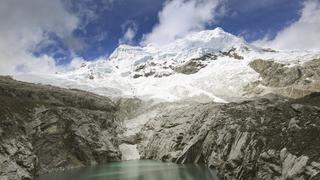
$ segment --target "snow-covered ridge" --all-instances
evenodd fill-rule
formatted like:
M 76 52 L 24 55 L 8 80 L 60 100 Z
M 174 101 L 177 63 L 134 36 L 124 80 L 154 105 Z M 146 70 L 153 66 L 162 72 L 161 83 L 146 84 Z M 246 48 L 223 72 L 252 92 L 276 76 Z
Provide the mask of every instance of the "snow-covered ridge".
M 241 98 L 245 95 L 244 87 L 255 81 L 259 80 L 259 75 L 251 68 L 248 65 L 252 60 L 257 59 L 275 60 L 285 63 L 294 64 L 309 60 L 318 55 L 318 52 L 276 52 L 256 47 L 246 42 L 242 39 L 224 31 L 220 28 L 215 29 L 192 33 L 185 37 L 163 46 L 148 45 L 135 47 L 126 45 L 121 45 L 112 53 L 108 59 L 85 63 L 80 68 L 69 72 L 56 74 L 51 76 L 33 75 L 17 77 L 18 79 L 56 85 L 71 88 L 76 88 L 91 91 L 103 95 L 114 97 L 136 97 L 147 100 L 172 101 L 193 99 L 191 100 L 224 102 Z
M 143 75 L 147 74 L 148 77 L 151 72 L 153 76 L 160 75 L 168 75 L 173 74 L 172 69 L 192 59 L 199 58 L 209 54 L 213 54 L 217 55 L 222 52 L 228 52 L 229 50 L 234 48 L 239 53 L 247 53 L 251 50 L 255 51 L 259 51 L 259 49 L 247 43 L 242 39 L 225 32 L 220 27 L 213 30 L 207 30 L 195 33 L 192 33 L 185 37 L 177 40 L 169 44 L 160 47 L 150 44 L 142 47 L 138 46 L 120 45 L 110 56 L 108 60 L 89 63 L 85 66 L 79 69 L 66 74 L 72 74 L 70 75 L 78 74 L 89 73 L 91 78 L 95 77 L 108 76 L 111 72 L 123 76 L 134 76 L 134 71 L 143 67 L 144 72 Z
M 135 66 L 152 60 L 157 62 L 162 61 L 167 61 L 167 63 L 182 63 L 193 58 L 198 58 L 208 53 L 216 53 L 220 51 L 226 51 L 233 47 L 235 47 L 242 51 L 245 47 L 254 49 L 254 47 L 247 43 L 243 40 L 237 37 L 225 32 L 221 28 L 217 28 L 213 30 L 209 30 L 201 31 L 196 33 L 192 33 L 185 37 L 168 44 L 160 47 L 150 44 L 143 47 L 134 47 L 126 45 L 121 45 L 111 54 L 110 58 L 110 62 L 116 66 L 123 70 L 133 65 Z

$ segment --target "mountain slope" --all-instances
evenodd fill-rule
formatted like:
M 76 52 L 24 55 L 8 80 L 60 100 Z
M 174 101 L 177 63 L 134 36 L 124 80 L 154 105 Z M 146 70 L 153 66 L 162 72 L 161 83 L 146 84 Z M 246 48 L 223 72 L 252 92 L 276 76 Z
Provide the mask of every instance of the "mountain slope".
M 141 142 L 139 146 L 143 158 L 184 163 L 204 164 L 216 170 L 221 178 L 227 180 L 266 180 L 303 179 L 318 180 L 320 176 L 320 156 L 319 152 L 320 146 L 319 142 L 320 124 L 320 93 L 315 93 L 305 97 L 295 100 L 272 95 L 244 102 L 223 104 L 213 103 L 173 103 L 162 106 L 160 112 L 145 125 L 140 133 Z
M 280 52 L 253 46 L 241 39 L 219 29 L 192 33 L 167 45 L 159 47 L 151 44 L 141 47 L 135 47 L 124 45 L 119 46 L 108 59 L 84 63 L 80 67 L 68 72 L 59 72 L 55 74 L 25 74 L 14 77 L 20 80 L 49 84 L 73 89 L 66 89 L 20 82 L 0 76 L 0 176 L 16 179 L 29 179 L 33 176 L 55 170 L 91 165 L 122 159 L 142 158 L 168 160 L 180 163 L 204 163 L 218 170 L 220 176 L 229 179 L 319 179 L 320 168 L 319 163 L 319 97 L 320 85 L 320 53 L 307 51 L 293 52 Z M 296 100 L 275 95 L 264 96 L 269 93 L 273 93 L 293 98 L 301 98 Z M 90 91 L 104 96 L 95 95 L 81 90 Z M 232 101 L 243 101 L 240 103 L 227 103 Z
M 261 88 L 252 86 L 261 79 L 260 73 L 255 71 L 249 64 L 256 59 L 269 60 L 291 66 L 300 65 L 305 62 L 320 58 L 320 53 L 304 51 L 296 52 L 278 52 L 273 50 L 260 48 L 251 45 L 243 40 L 224 31 L 220 27 L 213 30 L 208 30 L 190 34 L 169 44 L 159 47 L 151 44 L 141 47 L 134 47 L 126 45 L 121 45 L 112 53 L 108 59 L 85 63 L 79 68 L 69 72 L 60 73 L 53 75 L 28 75 L 16 76 L 17 79 L 34 82 L 38 82 L 71 88 L 76 88 L 86 90 L 110 97 L 137 97 L 144 100 L 165 101 L 190 100 L 204 102 L 210 101 L 223 102 L 236 101 L 253 97 L 257 95 L 261 95 L 265 94 L 264 92 L 256 93 L 251 93 L 254 91 L 261 91 Z
M 32 180 L 35 176 L 53 171 L 99 164 L 113 161 L 117 161 L 121 159 L 121 153 L 118 147 L 118 140 L 117 136 L 122 130 L 121 121 L 117 119 L 117 106 L 110 99 L 90 93 L 76 90 L 70 90 L 49 86 L 38 85 L 16 81 L 10 78 L 0 76 L 0 179 Z

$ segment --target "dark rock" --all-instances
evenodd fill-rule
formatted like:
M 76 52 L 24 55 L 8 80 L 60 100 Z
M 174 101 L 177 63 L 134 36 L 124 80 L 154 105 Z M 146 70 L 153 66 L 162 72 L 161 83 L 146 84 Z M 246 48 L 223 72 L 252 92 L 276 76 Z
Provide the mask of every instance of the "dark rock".
M 53 171 L 85 166 L 121 160 L 121 154 L 118 148 L 118 143 L 117 134 L 122 131 L 120 122 L 117 117 L 117 106 L 110 99 L 87 92 L 74 90 L 68 90 L 49 86 L 37 85 L 15 81 L 4 77 L 0 77 L 0 131 L 1 135 L 0 140 L 0 179 L 31 179 L 35 176 Z
M 277 51 L 273 49 L 269 48 L 263 48 L 262 51 L 267 52 L 276 53 Z
M 248 91 L 252 91 L 252 89 L 256 89 L 260 85 L 264 86 L 267 91 L 270 92 L 292 98 L 300 98 L 305 96 L 313 92 L 320 92 L 320 59 L 316 59 L 307 62 L 301 65 L 290 66 L 272 61 L 258 59 L 253 61 L 249 64 L 254 70 L 260 74 L 262 81 L 257 83 L 251 87 Z
M 234 48 L 232 48 L 228 51 L 226 52 L 222 52 L 220 53 L 224 56 L 227 56 L 231 58 L 233 58 L 238 60 L 242 60 L 245 58 L 242 56 L 238 55 L 236 51 L 238 49 Z
M 207 65 L 202 63 L 201 61 L 195 60 L 191 60 L 187 62 L 183 65 L 179 67 L 175 68 L 175 71 L 179 73 L 186 74 L 188 75 L 197 73 L 199 70 L 207 66 Z
M 205 164 L 217 170 L 222 179 L 242 180 L 269 179 L 318 179 L 320 171 L 320 136 L 320 93 L 314 94 L 301 99 L 293 100 L 271 95 L 260 99 L 248 101 L 240 103 L 220 104 L 210 103 L 205 104 L 191 103 L 187 103 L 183 106 L 173 106 L 147 123 L 141 133 L 144 138 L 139 148 L 144 158 L 149 159 L 155 159 L 180 163 L 190 163 Z
M 274 87 L 283 87 L 291 85 L 301 78 L 302 74 L 301 69 L 299 66 L 291 67 L 287 67 L 283 64 L 278 63 L 271 61 L 267 61 L 259 59 L 254 61 L 249 64 L 253 69 L 259 73 L 263 79 L 263 85 Z
M 174 68 L 174 70 L 175 72 L 189 75 L 190 74 L 194 74 L 196 73 L 203 68 L 205 68 L 207 65 L 209 61 L 215 60 L 217 59 L 217 55 L 211 54 L 206 54 L 201 57 L 192 59 L 188 61 L 182 65 L 178 67 Z
M 150 71 L 143 74 L 145 75 L 143 76 L 147 77 L 151 76 L 155 74 L 155 71 Z
M 133 78 L 137 79 L 138 78 L 144 76 L 139 74 L 134 74 Z
M 136 66 L 134 71 L 137 72 L 141 71 L 142 70 L 146 67 L 146 64 L 141 64 L 143 65 Z
M 92 80 L 96 78 L 92 75 L 89 75 L 89 79 Z

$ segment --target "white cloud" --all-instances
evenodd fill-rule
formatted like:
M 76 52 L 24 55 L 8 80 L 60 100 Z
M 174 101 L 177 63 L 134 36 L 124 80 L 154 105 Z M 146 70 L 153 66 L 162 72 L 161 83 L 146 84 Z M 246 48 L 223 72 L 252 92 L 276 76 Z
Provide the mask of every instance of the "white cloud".
M 166 2 L 162 10 L 159 14 L 159 24 L 155 26 L 151 33 L 146 35 L 143 43 L 151 43 L 161 45 L 168 43 L 177 38 L 184 36 L 189 33 L 193 31 L 198 31 L 204 29 L 206 25 L 214 20 L 214 11 L 218 4 L 218 0 L 172 0 Z
M 262 46 L 271 47 L 276 49 L 291 50 L 320 50 L 320 0 L 308 0 L 304 2 L 304 7 L 301 12 L 301 16 L 299 20 L 278 33 L 274 40 L 268 40 L 268 37 L 261 40 L 255 42 L 255 44 Z
M 16 0 L 4 0 L 0 2 L 0 20 L 1 24 L 0 29 L 0 74 L 13 74 L 19 71 L 36 72 L 45 72 L 47 73 L 55 71 L 57 68 L 54 61 L 51 57 L 45 56 L 37 58 L 32 56 L 30 52 L 35 48 L 38 43 L 46 37 L 44 32 L 53 32 L 64 38 L 70 38 L 73 30 L 77 27 L 78 19 L 65 10 L 60 0 L 30 0 L 26 1 Z
M 119 44 L 132 44 L 135 37 L 136 37 L 138 29 L 138 27 L 136 23 L 132 21 L 128 21 L 122 25 L 123 33 L 124 31 L 123 37 L 119 40 Z
M 127 41 L 131 42 L 135 36 L 136 34 L 136 29 L 129 27 L 125 33 L 124 36 L 124 40 Z

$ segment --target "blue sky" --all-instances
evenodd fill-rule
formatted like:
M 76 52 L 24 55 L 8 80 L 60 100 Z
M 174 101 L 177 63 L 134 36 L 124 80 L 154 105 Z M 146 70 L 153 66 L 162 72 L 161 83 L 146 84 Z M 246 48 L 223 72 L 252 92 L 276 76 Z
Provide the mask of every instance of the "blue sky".
M 2 0 L 0 4 L 0 74 L 14 74 L 18 72 L 36 72 L 40 71 L 44 73 L 59 71 L 60 66 L 71 67 L 81 61 L 90 61 L 107 58 L 119 44 L 139 45 L 149 43 L 157 45 L 163 45 L 192 32 L 221 27 L 226 31 L 243 38 L 249 42 L 259 45 L 276 49 L 293 50 L 320 50 L 320 0 L 80 0 L 30 0 L 26 1 L 16 0 Z
M 33 53 L 37 56 L 48 54 L 56 59 L 59 64 L 68 63 L 73 56 L 79 56 L 87 60 L 92 60 L 109 54 L 119 45 L 119 41 L 123 36 L 125 32 L 126 24 L 135 23 L 137 32 L 130 44 L 137 45 L 141 40 L 144 34 L 150 33 L 152 29 L 159 21 L 158 14 L 163 8 L 165 0 L 118 0 L 106 3 L 101 0 L 87 0 L 83 1 L 73 0 L 68 0 L 64 2 L 64 7 L 72 14 L 76 15 L 79 19 L 79 25 L 72 33 L 81 45 L 75 46 L 70 46 L 62 39 L 54 33 L 48 32 L 48 38 L 39 43 L 37 48 Z M 281 30 L 290 24 L 298 20 L 300 16 L 299 11 L 303 8 L 301 0 L 270 0 L 266 1 L 246 0 L 230 0 L 217 7 L 217 11 L 227 11 L 222 15 L 217 15 L 214 23 L 210 23 L 206 25 L 206 29 L 212 29 L 219 26 L 230 33 L 244 37 L 247 41 L 251 42 L 262 38 L 268 36 L 272 38 Z M 71 54 L 72 50 L 76 54 Z

